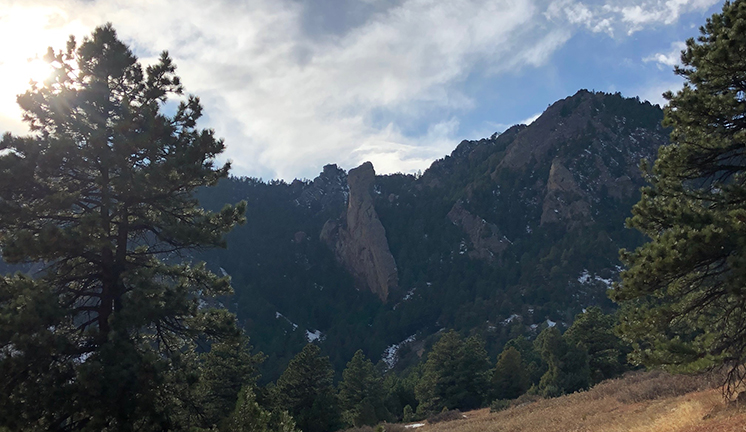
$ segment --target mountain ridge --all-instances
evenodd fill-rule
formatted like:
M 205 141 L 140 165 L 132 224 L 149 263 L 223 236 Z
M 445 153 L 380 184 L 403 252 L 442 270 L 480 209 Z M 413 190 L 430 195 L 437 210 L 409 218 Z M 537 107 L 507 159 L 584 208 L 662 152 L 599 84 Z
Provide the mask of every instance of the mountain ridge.
M 236 294 L 232 307 L 259 347 L 277 361 L 279 367 L 307 341 L 301 331 L 322 332 L 326 337 L 317 341 L 339 369 L 358 347 L 374 359 L 396 344 L 401 367 L 416 360 L 417 352 L 397 345 L 406 339 L 419 346 L 442 327 L 483 335 L 492 354 L 514 335 L 535 332 L 550 322 L 568 326 L 577 312 L 591 305 L 614 308 L 604 293 L 618 272 L 618 248 L 635 246 L 643 240 L 637 233 L 624 229 L 624 223 L 643 183 L 638 166 L 641 159 L 652 160 L 658 147 L 667 141 L 660 108 L 634 98 L 583 90 L 553 104 L 530 125 L 516 125 L 488 138 L 461 141 L 451 154 L 435 161 L 421 176 L 400 174 L 366 177 L 364 200 L 367 222 L 382 228 L 354 247 L 339 241 L 339 233 L 349 229 L 349 206 L 355 195 L 347 172 L 330 163 L 313 181 L 273 182 L 234 178 L 220 184 L 210 195 L 199 197 L 209 209 L 242 199 L 249 201 L 248 224 L 229 235 L 227 252 L 207 252 L 203 257 L 212 266 L 221 266 L 232 276 Z M 391 259 L 382 274 L 366 245 L 372 244 Z M 298 331 L 274 316 L 279 313 L 298 326 Z M 384 284 L 395 267 L 397 284 Z M 351 265 L 364 255 L 371 259 L 364 265 Z M 362 171 L 375 172 L 366 163 Z

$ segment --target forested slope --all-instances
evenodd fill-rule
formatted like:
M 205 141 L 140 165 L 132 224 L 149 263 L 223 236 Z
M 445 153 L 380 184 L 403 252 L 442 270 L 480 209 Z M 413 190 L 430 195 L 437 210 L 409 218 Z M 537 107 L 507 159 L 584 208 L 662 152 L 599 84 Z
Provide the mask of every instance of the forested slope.
M 390 367 L 399 359 L 399 369 L 416 360 L 428 342 L 428 336 L 445 327 L 483 336 L 493 357 L 507 340 L 522 334 L 535 334 L 548 325 L 568 326 L 575 314 L 592 305 L 613 308 L 605 293 L 619 272 L 618 249 L 641 244 L 642 236 L 623 227 L 643 183 L 638 167 L 641 160 L 653 160 L 658 147 L 667 142 L 667 131 L 660 126 L 662 111 L 657 107 L 621 95 L 582 91 L 552 105 L 531 125 L 517 125 L 483 140 L 461 142 L 451 155 L 437 161 L 420 176 L 399 174 L 376 176 L 367 191 L 350 191 L 347 172 L 329 164 L 315 180 L 275 181 L 232 177 L 198 196 L 205 208 L 218 209 L 224 204 L 247 200 L 247 224 L 234 230 L 228 237 L 228 250 L 208 251 L 201 256 L 214 270 L 231 274 L 236 295 L 225 302 L 235 311 L 257 347 L 269 355 L 264 378 L 273 379 L 308 340 L 317 341 L 339 371 L 358 348 L 375 360 L 386 356 Z M 352 221 L 346 210 L 350 193 L 372 199 L 373 211 L 385 229 L 385 240 L 395 262 L 398 282 L 382 302 L 351 270 L 341 250 L 320 237 L 326 223 L 346 230 Z

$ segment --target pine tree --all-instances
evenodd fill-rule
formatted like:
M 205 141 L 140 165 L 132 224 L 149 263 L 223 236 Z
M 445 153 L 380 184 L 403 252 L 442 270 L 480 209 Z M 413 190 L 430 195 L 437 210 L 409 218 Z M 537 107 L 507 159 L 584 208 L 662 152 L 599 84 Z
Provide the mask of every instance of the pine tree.
M 343 373 L 343 379 L 339 386 L 339 403 L 343 420 L 349 425 L 357 427 L 365 425 L 371 426 L 388 419 L 389 415 L 384 405 L 384 396 L 383 381 L 370 360 L 365 357 L 362 350 L 358 350 L 348 364 Z
M 536 348 L 540 353 L 547 366 L 547 370 L 539 382 L 538 390 L 544 397 L 555 397 L 581 390 L 589 387 L 590 375 L 587 353 L 583 349 L 568 343 L 556 327 L 550 327 L 541 332 L 535 342 Z
M 280 408 L 289 412 L 295 420 L 298 427 L 305 432 L 321 432 L 338 429 L 339 424 L 339 411 L 337 399 L 333 384 L 333 370 L 328 358 L 320 356 L 320 348 L 313 344 L 307 344 L 300 353 L 293 358 L 277 382 L 276 390 Z
M 217 278 L 202 265 L 180 264 L 178 253 L 197 247 L 224 246 L 223 235 L 243 219 L 244 206 L 228 207 L 216 214 L 203 211 L 191 195 L 197 187 L 213 185 L 228 174 L 229 165 L 217 166 L 213 159 L 224 150 L 224 143 L 209 130 L 197 129 L 196 123 L 203 111 L 198 99 L 190 95 L 176 107 L 173 117 L 160 112 L 169 97 L 184 92 L 169 55 L 165 51 L 157 62 L 144 71 L 128 47 L 118 40 L 114 29 L 109 25 L 98 28 L 78 46 L 72 37 L 63 52 L 50 49 L 44 59 L 55 69 L 51 78 L 17 97 L 33 135 L 22 137 L 5 134 L 0 143 L 0 243 L 5 263 L 38 262 L 44 269 L 34 278 L 18 275 L 0 279 L 0 425 L 13 430 L 160 430 L 186 427 L 177 423 L 189 417 L 191 392 L 199 374 L 194 346 L 199 342 L 239 337 L 233 316 L 222 310 L 200 306 L 200 298 L 231 293 L 229 278 Z
M 491 367 L 485 346 L 484 340 L 477 336 L 470 336 L 464 342 L 461 355 L 461 363 L 459 369 L 459 380 L 462 391 L 452 398 L 458 401 L 457 405 L 459 409 L 468 410 L 481 407 L 486 401 L 489 385 L 490 371 Z
M 415 389 L 416 394 L 419 401 L 418 414 L 425 415 L 435 413 L 444 409 L 471 409 L 479 407 L 484 401 L 488 387 L 488 372 L 490 367 L 484 344 L 481 340 L 475 337 L 470 337 L 464 342 L 456 332 L 452 330 L 443 334 L 440 339 L 433 347 L 425 363 L 422 376 Z
M 628 347 L 623 344 L 621 340 L 614 332 L 616 320 L 614 315 L 606 315 L 597 307 L 590 307 L 583 313 L 576 316 L 572 325 L 563 335 L 570 345 L 577 346 L 587 352 L 592 385 L 604 380 L 618 376 L 626 370 L 626 355 L 629 351 Z
M 237 339 L 213 344 L 209 351 L 200 355 L 200 363 L 201 373 L 200 380 L 196 387 L 196 404 L 199 408 L 199 422 L 206 427 L 219 424 L 223 419 L 227 418 L 236 407 L 240 392 L 245 391 L 254 392 L 257 376 L 257 367 L 263 360 L 263 354 L 252 355 L 248 340 Z
M 226 421 L 226 426 L 219 430 L 227 432 L 297 432 L 295 422 L 291 416 L 285 411 L 271 413 L 266 410 L 257 403 L 256 396 L 251 386 L 247 386 L 240 392 L 235 409 L 231 415 Z
M 529 380 L 528 373 L 523 363 L 521 354 L 517 349 L 511 346 L 506 348 L 500 355 L 496 364 L 491 381 L 495 398 L 504 400 L 515 399 L 527 391 L 529 387 Z
M 538 385 L 541 378 L 546 371 L 546 365 L 542 358 L 540 353 L 535 343 L 528 340 L 525 336 L 520 336 L 507 342 L 503 350 L 506 350 L 512 347 L 518 351 L 521 355 L 521 359 L 526 368 L 529 381 L 529 388 L 533 385 Z
M 722 365 L 730 367 L 732 384 L 744 378 L 742 365 L 746 362 L 746 259 L 746 113 L 746 5 L 746 1 L 724 2 L 722 13 L 712 15 L 700 29 L 700 37 L 688 39 L 675 73 L 685 79 L 684 87 L 676 93 L 667 92 L 664 125 L 671 127 L 671 143 L 661 148 L 652 170 L 647 168 L 650 187 L 645 188 L 628 224 L 647 235 L 651 240 L 633 252 L 624 251 L 622 257 L 628 269 L 622 273 L 622 282 L 612 294 L 613 299 L 622 303 L 620 330 L 626 340 L 634 344 L 633 361 L 651 366 L 663 365 L 674 371 L 695 372 Z
M 415 366 L 407 369 L 404 376 L 398 376 L 392 373 L 388 373 L 384 381 L 384 386 L 386 394 L 385 406 L 388 411 L 396 417 L 400 417 L 404 415 L 404 411 L 407 406 L 414 412 L 418 404 L 418 401 L 415 392 L 416 385 L 419 381 L 423 364 L 420 363 Z

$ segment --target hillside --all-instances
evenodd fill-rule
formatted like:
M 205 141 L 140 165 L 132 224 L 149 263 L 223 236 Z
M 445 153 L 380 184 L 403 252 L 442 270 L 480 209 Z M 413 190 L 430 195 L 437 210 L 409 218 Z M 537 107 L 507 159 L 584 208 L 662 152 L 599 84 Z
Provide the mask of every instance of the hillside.
M 498 431 L 527 432 L 531 431 L 554 432 L 584 431 L 605 432 L 631 432 L 635 431 L 678 432 L 711 431 L 725 432 L 742 430 L 746 415 L 742 405 L 724 401 L 720 391 L 712 377 L 695 377 L 673 376 L 658 372 L 642 373 L 636 372 L 619 379 L 606 381 L 587 391 L 550 399 L 529 402 L 495 413 L 485 409 L 464 413 L 460 419 L 431 424 L 427 422 L 414 423 L 422 426 L 406 429 L 421 432 L 448 432 Z
M 232 275 L 236 295 L 227 306 L 235 311 L 257 347 L 269 355 L 264 378 L 273 379 L 293 354 L 309 341 L 317 342 L 339 370 L 358 348 L 371 358 L 383 360 L 381 368 L 403 368 L 415 362 L 430 342 L 429 336 L 446 327 L 483 336 L 493 357 L 507 340 L 521 334 L 533 335 L 550 325 L 568 326 L 576 313 L 592 305 L 613 308 L 605 294 L 619 271 L 618 249 L 641 244 L 640 235 L 623 227 L 643 182 L 638 167 L 641 159 L 653 160 L 658 147 L 667 141 L 667 132 L 659 125 L 663 115 L 659 107 L 621 96 L 583 91 L 554 103 L 531 125 L 517 125 L 483 140 L 461 142 L 451 154 L 435 162 L 420 176 L 398 174 L 378 176 L 370 162 L 348 172 L 328 164 L 314 181 L 298 180 L 290 183 L 233 177 L 198 197 L 207 208 L 215 209 L 240 200 L 248 201 L 247 224 L 228 235 L 228 250 L 206 252 L 202 256 L 216 271 Z

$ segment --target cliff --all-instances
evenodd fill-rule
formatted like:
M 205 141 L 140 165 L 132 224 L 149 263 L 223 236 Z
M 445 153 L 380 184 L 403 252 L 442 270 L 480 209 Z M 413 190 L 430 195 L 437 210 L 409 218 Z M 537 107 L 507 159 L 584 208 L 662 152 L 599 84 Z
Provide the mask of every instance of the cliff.
M 390 291 L 398 286 L 398 273 L 396 264 L 389 248 L 385 230 L 375 210 L 371 191 L 375 178 L 374 168 L 369 161 L 349 171 L 347 178 L 349 193 L 347 209 L 340 219 L 327 221 L 321 230 L 320 237 L 334 252 L 336 258 L 354 277 L 359 288 L 366 288 L 373 292 L 383 301 L 387 300 Z

